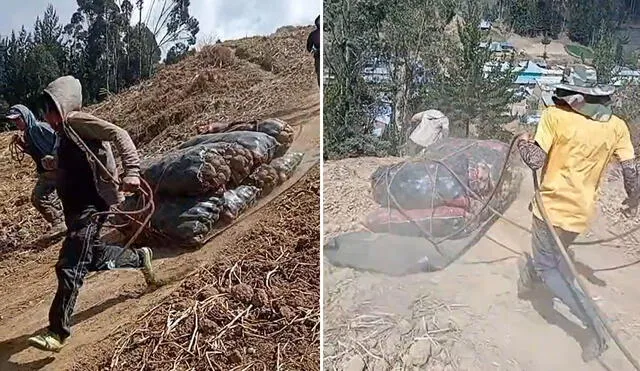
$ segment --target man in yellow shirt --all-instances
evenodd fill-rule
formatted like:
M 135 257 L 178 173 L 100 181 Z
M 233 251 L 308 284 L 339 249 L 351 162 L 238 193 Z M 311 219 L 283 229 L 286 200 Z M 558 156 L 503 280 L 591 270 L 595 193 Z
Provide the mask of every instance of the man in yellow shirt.
M 568 247 L 578 235 L 586 231 L 596 211 L 596 202 L 601 180 L 614 156 L 622 166 L 625 189 L 628 197 L 625 203 L 633 214 L 638 206 L 638 182 L 634 151 L 629 132 L 624 121 L 612 114 L 611 99 L 614 89 L 607 87 L 590 87 L 585 84 L 558 85 L 554 99 L 555 106 L 544 110 L 533 139 L 525 134 L 519 138 L 517 145 L 524 162 L 533 170 L 542 169 L 540 189 L 543 205 L 563 244 Z M 607 348 L 605 330 L 582 291 L 578 286 L 544 222 L 538 209 L 534 204 L 532 246 L 533 260 L 527 253 L 520 263 L 519 291 L 522 293 L 532 288 L 532 283 L 538 279 L 579 318 L 593 335 L 588 343 L 583 346 L 583 360 L 589 361 L 599 357 Z

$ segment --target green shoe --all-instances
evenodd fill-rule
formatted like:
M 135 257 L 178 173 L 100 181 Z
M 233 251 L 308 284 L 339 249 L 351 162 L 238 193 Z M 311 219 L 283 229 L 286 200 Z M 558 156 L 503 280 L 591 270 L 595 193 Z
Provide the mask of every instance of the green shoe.
M 153 257 L 153 253 L 151 249 L 147 247 L 140 248 L 142 255 L 142 261 L 143 265 L 141 269 L 145 279 L 147 285 L 155 285 L 157 281 L 155 275 L 152 264 Z
M 59 336 L 50 332 L 43 335 L 40 335 L 29 338 L 27 341 L 29 345 L 36 348 L 40 350 L 52 352 L 60 352 L 65 345 L 65 341 L 61 340 Z

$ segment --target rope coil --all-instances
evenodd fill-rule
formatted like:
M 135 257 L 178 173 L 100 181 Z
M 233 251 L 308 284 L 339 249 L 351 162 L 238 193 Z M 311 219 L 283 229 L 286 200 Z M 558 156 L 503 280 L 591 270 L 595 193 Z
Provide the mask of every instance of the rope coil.
M 19 145 L 15 137 L 14 137 L 10 143 L 9 146 L 10 153 L 11 159 L 19 163 L 22 163 L 26 155 L 26 151 L 23 147 Z

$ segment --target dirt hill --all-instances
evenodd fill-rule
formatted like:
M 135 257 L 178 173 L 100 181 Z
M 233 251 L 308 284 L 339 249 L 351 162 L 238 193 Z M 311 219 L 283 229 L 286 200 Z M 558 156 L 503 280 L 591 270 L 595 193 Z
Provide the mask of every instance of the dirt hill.
M 571 314 L 542 290 L 530 299 L 518 299 L 516 285 L 518 274 L 516 262 L 522 251 L 530 251 L 530 234 L 500 219 L 464 256 L 442 271 L 394 277 L 332 266 L 325 258 L 323 282 L 324 360 L 325 369 L 364 370 L 507 370 L 512 371 L 565 370 L 633 370 L 612 341 L 601 362 L 582 363 L 580 343 L 585 341 L 585 331 Z M 575 246 L 578 270 L 589 283 L 596 300 L 632 354 L 640 354 L 640 321 L 638 300 L 640 291 L 635 283 L 640 273 L 640 249 L 634 236 L 626 239 L 588 246 Z M 400 162 L 399 158 L 357 158 L 323 163 L 323 216 L 325 239 L 349 231 L 364 230 L 360 222 L 366 214 L 377 207 L 370 194 L 370 176 L 378 166 Z M 619 214 L 624 191 L 617 169 L 612 168 L 603 188 L 598 218 L 592 223 L 591 230 L 580 240 L 595 240 L 628 230 L 640 221 L 626 219 Z M 505 215 L 525 228 L 532 223 L 528 207 L 534 189 L 528 176 L 521 188 L 519 197 L 507 211 Z M 389 246 L 390 254 L 400 254 L 403 246 Z
M 319 353 L 319 159 L 320 101 L 311 56 L 304 50 L 309 28 L 285 28 L 268 37 L 254 37 L 207 46 L 200 52 L 175 65 L 165 67 L 152 79 L 86 109 L 100 117 L 127 129 L 144 156 L 163 152 L 196 134 L 196 126 L 218 121 L 279 117 L 296 128 L 298 134 L 290 150 L 306 154 L 293 178 L 260 202 L 237 222 L 207 245 L 196 251 L 170 251 L 154 245 L 158 275 L 169 284 L 148 293 L 139 272 L 121 271 L 89 275 L 82 289 L 74 318 L 73 334 L 67 347 L 54 357 L 26 347 L 25 339 L 47 326 L 47 313 L 56 285 L 53 268 L 60 245 L 41 247 L 35 242 L 46 230 L 45 223 L 30 205 L 29 198 L 34 181 L 33 165 L 28 157 L 21 165 L 11 160 L 8 145 L 12 132 L 0 136 L 0 200 L 0 298 L 0 370 L 31 370 L 109 369 L 113 359 L 114 369 L 172 369 L 203 369 L 211 365 L 224 369 L 252 367 L 263 368 L 318 369 Z M 164 331 L 167 318 L 175 321 L 171 331 Z

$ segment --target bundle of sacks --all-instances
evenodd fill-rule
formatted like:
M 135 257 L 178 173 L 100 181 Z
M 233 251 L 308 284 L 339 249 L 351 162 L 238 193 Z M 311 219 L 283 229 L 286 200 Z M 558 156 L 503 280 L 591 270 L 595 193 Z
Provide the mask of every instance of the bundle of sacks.
M 434 238 L 454 239 L 466 236 L 489 218 L 492 214 L 486 204 L 502 212 L 516 197 L 521 176 L 515 164 L 506 168 L 499 189 L 495 190 L 509 150 L 508 145 L 499 141 L 447 138 L 430 146 L 417 158 L 392 165 L 379 167 L 371 177 L 373 198 L 382 207 L 367 216 L 365 224 L 371 231 L 418 237 L 426 234 Z
M 154 191 L 156 209 L 151 219 L 151 230 L 156 233 L 143 233 L 141 240 L 157 240 L 158 235 L 170 239 L 172 243 L 185 247 L 198 247 L 205 243 L 212 234 L 231 223 L 260 198 L 269 194 L 277 186 L 289 179 L 302 160 L 302 153 L 289 153 L 288 149 L 293 141 L 293 127 L 276 118 L 258 122 L 237 122 L 226 124 L 212 124 L 199 129 L 200 134 L 171 151 L 142 162 L 141 174 Z M 123 209 L 134 210 L 138 208 L 137 195 L 126 199 Z

